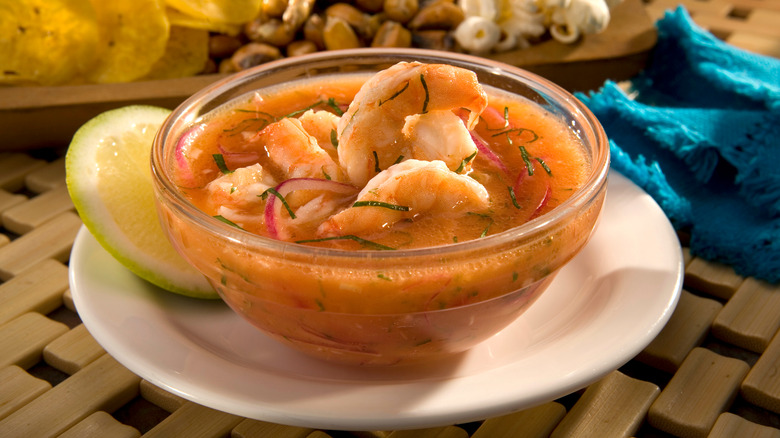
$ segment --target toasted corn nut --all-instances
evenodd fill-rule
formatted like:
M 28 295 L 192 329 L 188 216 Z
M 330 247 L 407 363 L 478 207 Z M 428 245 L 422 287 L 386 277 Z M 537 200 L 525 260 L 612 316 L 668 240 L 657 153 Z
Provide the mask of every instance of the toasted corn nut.
M 325 50 L 325 45 L 323 36 L 325 25 L 325 20 L 318 14 L 312 14 L 303 25 L 303 34 L 305 39 L 312 42 L 316 45 L 318 50 Z
M 315 0 L 288 0 L 288 6 L 283 13 L 282 20 L 289 29 L 294 33 L 301 27 L 310 15 L 314 6 Z
M 284 12 L 288 5 L 288 0 L 262 0 L 261 7 L 260 11 L 262 16 L 270 18 L 281 18 Z
M 212 58 L 217 58 L 221 59 L 230 57 L 237 50 L 242 46 L 242 42 L 236 37 L 223 34 L 212 34 L 209 39 L 209 56 Z
M 267 20 L 257 19 L 248 22 L 245 26 L 245 34 L 252 41 L 260 43 L 266 43 L 274 46 L 281 47 L 285 46 L 291 42 L 294 38 L 295 32 L 281 20 L 275 18 Z
M 327 50 L 349 49 L 363 47 L 356 33 L 348 23 L 342 19 L 337 17 L 328 17 L 326 20 L 323 35 L 324 43 Z
M 419 9 L 419 0 L 384 0 L 384 12 L 388 19 L 404 24 L 410 21 L 417 13 Z
M 214 59 L 208 59 L 203 69 L 200 74 L 204 74 L 204 75 L 216 73 L 218 72 L 218 67 Z
M 373 47 L 401 47 L 406 48 L 411 47 L 412 41 L 412 33 L 401 24 L 393 21 L 385 21 L 380 27 L 373 39 L 371 45 Z
M 241 71 L 273 60 L 280 59 L 282 55 L 278 48 L 268 44 L 253 42 L 245 45 L 236 51 L 230 59 L 235 71 Z
M 298 56 L 318 51 L 316 44 L 310 41 L 306 40 L 297 40 L 299 41 L 294 41 L 287 46 L 286 51 L 288 57 Z
M 229 74 L 234 73 L 238 71 L 235 66 L 231 58 L 227 58 L 220 61 L 217 68 L 217 72 L 224 74 Z
M 368 15 L 368 26 L 370 34 L 367 38 L 372 40 L 377 33 L 384 22 L 388 21 L 387 16 L 382 12 L 374 14 Z
M 420 30 L 412 33 L 412 41 L 415 46 L 421 48 L 438 50 L 451 51 L 455 49 L 455 42 L 450 32 L 445 30 Z
M 369 22 L 369 16 L 350 4 L 344 3 L 335 3 L 327 8 L 324 13 L 326 18 L 335 17 L 340 18 L 349 24 L 358 34 L 361 38 L 368 38 L 373 34 Z
M 356 0 L 355 3 L 358 8 L 365 12 L 370 13 L 377 13 L 382 11 L 384 4 L 384 0 Z
M 461 8 L 450 2 L 445 0 L 438 0 L 423 6 L 407 25 L 411 30 L 429 30 L 434 29 L 451 30 L 458 26 L 465 18 L 464 12 Z

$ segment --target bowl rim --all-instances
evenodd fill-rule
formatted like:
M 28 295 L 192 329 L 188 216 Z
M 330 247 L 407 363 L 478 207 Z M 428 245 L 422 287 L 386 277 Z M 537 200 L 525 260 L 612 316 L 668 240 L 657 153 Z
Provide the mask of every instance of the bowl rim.
M 335 257 L 341 259 L 397 259 L 401 258 L 454 255 L 497 248 L 510 242 L 542 236 L 569 215 L 576 213 L 580 207 L 593 201 L 606 186 L 610 165 L 610 152 L 606 133 L 595 115 L 575 96 L 558 85 L 534 73 L 502 62 L 467 54 L 427 49 L 407 48 L 360 48 L 324 51 L 271 61 L 231 75 L 209 85 L 190 96 L 171 112 L 156 133 L 151 152 L 151 171 L 157 199 L 165 197 L 169 208 L 176 210 L 199 228 L 246 247 L 274 250 L 290 255 L 325 257 Z M 175 127 L 182 125 L 186 128 L 196 122 L 191 111 L 198 108 L 201 101 L 213 95 L 219 95 L 268 71 L 293 67 L 310 62 L 318 62 L 337 59 L 352 60 L 371 58 L 396 58 L 396 62 L 421 59 L 472 65 L 491 70 L 493 74 L 515 77 L 538 93 L 542 93 L 572 110 L 581 125 L 580 130 L 587 128 L 589 132 L 584 133 L 595 148 L 592 172 L 583 185 L 562 203 L 550 211 L 518 226 L 495 234 L 472 240 L 418 248 L 386 250 L 372 249 L 351 250 L 311 246 L 258 235 L 232 226 L 210 216 L 190 203 L 166 174 L 163 153 L 167 137 Z

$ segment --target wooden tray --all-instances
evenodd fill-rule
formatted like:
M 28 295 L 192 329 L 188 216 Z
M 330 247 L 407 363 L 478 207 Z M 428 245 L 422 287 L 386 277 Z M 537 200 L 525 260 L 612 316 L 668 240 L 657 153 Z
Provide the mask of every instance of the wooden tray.
M 188 78 L 119 84 L 48 87 L 12 87 L 0 88 L 0 132 L 3 132 L 4 141 L 0 143 L 0 150 L 23 149 L 62 145 L 63 141 L 67 143 L 77 128 L 92 117 L 109 109 L 135 103 L 143 103 L 173 108 L 190 95 L 224 75 L 206 75 Z M 546 77 L 568 89 L 586 90 L 598 87 L 608 78 L 620 80 L 630 77 L 640 71 L 656 39 L 654 26 L 639 0 L 626 0 L 613 11 L 611 24 L 604 33 L 587 37 L 577 44 L 565 45 L 552 40 L 521 50 L 490 56 L 497 60 L 525 68 Z

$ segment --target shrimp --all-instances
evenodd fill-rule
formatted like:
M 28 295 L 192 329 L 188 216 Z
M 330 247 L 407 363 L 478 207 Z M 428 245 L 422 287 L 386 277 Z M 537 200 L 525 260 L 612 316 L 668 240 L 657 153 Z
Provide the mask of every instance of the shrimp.
M 424 114 L 417 114 L 406 117 L 405 123 L 402 132 L 411 142 L 412 156 L 416 159 L 431 161 L 437 159 L 444 161 L 450 170 L 462 172 L 471 168 L 471 161 L 476 154 L 477 147 L 464 123 L 457 115 L 450 111 L 431 111 Z
M 410 219 L 422 214 L 433 214 L 441 216 L 455 216 L 471 212 L 479 212 L 487 210 L 490 205 L 488 192 L 481 184 L 470 177 L 450 171 L 444 162 L 439 160 L 431 161 L 410 159 L 391 166 L 371 179 L 358 195 L 356 203 L 332 216 L 318 227 L 318 234 L 323 237 L 376 232 L 390 227 L 401 220 Z
M 274 187 L 278 184 L 271 175 L 259 164 L 253 164 L 253 165 L 237 169 L 229 173 L 224 174 L 210 182 L 206 187 L 209 193 L 209 199 L 217 205 L 227 205 L 237 207 L 245 208 L 254 204 L 258 204 L 262 203 L 259 197 L 262 193 L 270 187 Z
M 259 142 L 266 150 L 271 161 L 279 170 L 285 178 L 309 178 L 332 179 L 338 181 L 345 181 L 345 175 L 341 168 L 327 152 L 319 146 L 317 139 L 305 131 L 300 120 L 293 118 L 284 118 L 276 122 L 270 124 L 252 138 L 251 142 Z
M 447 110 L 463 113 L 465 108 L 464 122 L 467 129 L 472 129 L 478 121 L 479 114 L 487 107 L 487 96 L 479 83 L 475 74 L 469 70 L 441 64 L 422 64 L 418 62 L 401 62 L 374 75 L 360 89 L 339 122 L 338 128 L 339 146 L 339 161 L 353 185 L 363 186 L 377 172 L 386 168 L 404 158 L 414 158 L 407 139 L 401 133 L 407 116 Z
M 302 114 L 298 119 L 301 123 L 304 130 L 316 139 L 319 146 L 324 150 L 329 153 L 334 160 L 338 160 L 336 145 L 334 143 L 334 137 L 340 117 L 328 111 L 320 111 L 308 110 Z
M 213 180 L 205 187 L 209 194 L 207 198 L 208 205 L 220 215 L 243 227 L 247 222 L 255 222 L 258 218 L 258 212 L 262 211 L 264 200 L 260 197 L 268 188 L 276 186 L 278 182 L 259 164 L 254 164 L 246 167 L 239 168 L 229 173 L 224 174 Z

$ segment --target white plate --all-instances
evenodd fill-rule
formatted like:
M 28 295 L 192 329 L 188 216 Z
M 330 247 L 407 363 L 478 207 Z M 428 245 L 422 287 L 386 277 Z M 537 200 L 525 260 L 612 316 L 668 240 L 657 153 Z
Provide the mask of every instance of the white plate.
M 420 367 L 368 369 L 339 366 L 310 359 L 267 338 L 219 302 L 190 299 L 162 291 L 132 275 L 100 247 L 85 228 L 76 237 L 70 262 L 71 289 L 80 317 L 92 335 L 119 362 L 146 380 L 196 403 L 241 416 L 285 424 L 336 430 L 385 430 L 428 427 L 473 421 L 517 411 L 561 397 L 584 387 L 632 359 L 660 332 L 677 304 L 682 284 L 682 254 L 675 232 L 654 200 L 620 174 L 611 174 L 605 210 L 597 231 L 582 252 L 561 271 L 547 292 L 515 323 L 475 348 L 444 363 Z

